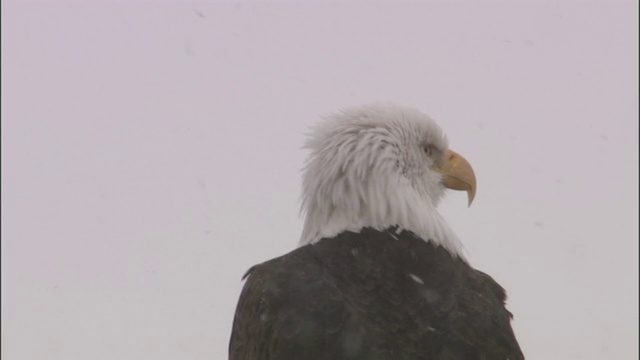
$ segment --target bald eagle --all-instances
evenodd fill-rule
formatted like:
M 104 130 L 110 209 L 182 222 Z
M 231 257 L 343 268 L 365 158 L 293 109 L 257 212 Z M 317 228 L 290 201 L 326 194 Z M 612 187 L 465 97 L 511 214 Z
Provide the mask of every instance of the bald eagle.
M 476 180 L 472 168 L 464 158 L 450 149 L 444 133 L 431 118 L 415 109 L 389 104 L 373 104 L 348 109 L 326 118 L 313 129 L 306 146 L 310 152 L 303 174 L 302 205 L 305 221 L 299 246 L 291 252 L 252 267 L 245 275 L 247 279 L 237 305 L 229 347 L 229 359 L 233 360 L 450 359 L 507 360 L 525 359 L 511 327 L 512 314 L 505 308 L 506 291 L 488 275 L 471 267 L 464 257 L 462 243 L 436 209 L 446 189 L 467 191 L 470 206 L 475 194 Z

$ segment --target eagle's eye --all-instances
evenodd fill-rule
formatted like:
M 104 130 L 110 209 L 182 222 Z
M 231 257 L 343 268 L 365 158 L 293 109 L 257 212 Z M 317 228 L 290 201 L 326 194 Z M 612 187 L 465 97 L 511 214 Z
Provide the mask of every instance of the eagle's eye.
M 427 156 L 431 156 L 433 152 L 433 147 L 430 145 L 425 145 L 424 147 L 424 151 Z

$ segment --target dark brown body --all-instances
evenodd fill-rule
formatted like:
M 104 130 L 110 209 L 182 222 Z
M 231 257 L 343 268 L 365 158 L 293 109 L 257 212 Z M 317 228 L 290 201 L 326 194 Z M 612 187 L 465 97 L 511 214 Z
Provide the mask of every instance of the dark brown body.
M 504 289 L 489 276 L 472 268 L 464 261 L 453 257 L 447 251 L 408 232 L 382 231 L 364 229 L 361 233 L 345 232 L 334 238 L 324 239 L 315 244 L 301 247 L 287 254 L 251 268 L 236 310 L 229 350 L 229 360 L 385 360 L 452 359 L 513 360 L 524 359 L 510 324 L 512 316 L 504 306 L 506 297 Z

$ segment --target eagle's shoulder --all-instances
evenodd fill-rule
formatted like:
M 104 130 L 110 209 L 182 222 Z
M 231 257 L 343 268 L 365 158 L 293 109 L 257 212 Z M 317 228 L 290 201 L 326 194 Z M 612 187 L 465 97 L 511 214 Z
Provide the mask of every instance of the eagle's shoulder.
M 252 355 L 271 354 L 265 359 L 352 359 L 391 358 L 429 359 L 446 358 L 523 358 L 510 326 L 511 315 L 504 306 L 505 291 L 489 276 L 472 268 L 467 262 L 450 254 L 446 249 L 406 231 L 399 231 L 394 228 L 383 231 L 366 228 L 359 232 L 347 232 L 300 248 L 251 268 L 238 305 L 231 344 L 232 359 L 250 359 Z

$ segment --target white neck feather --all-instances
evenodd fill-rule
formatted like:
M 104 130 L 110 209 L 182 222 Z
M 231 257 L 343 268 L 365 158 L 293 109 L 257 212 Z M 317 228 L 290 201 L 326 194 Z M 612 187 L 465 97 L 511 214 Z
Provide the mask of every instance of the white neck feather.
M 375 205 L 361 200 L 350 204 L 346 203 L 341 206 L 332 206 L 328 203 L 310 202 L 305 210 L 306 214 L 304 226 L 299 245 L 301 246 L 316 242 L 323 238 L 331 238 L 345 231 L 357 232 L 366 227 L 382 230 L 398 225 L 398 231 L 405 230 L 411 231 L 423 239 L 427 240 L 444 247 L 452 254 L 464 258 L 462 244 L 457 236 L 438 212 L 435 207 L 429 205 L 412 189 L 405 187 L 399 187 L 395 190 L 386 189 L 374 195 L 378 200 Z M 406 199 L 399 202 L 398 199 Z M 384 199 L 390 201 L 379 201 Z

